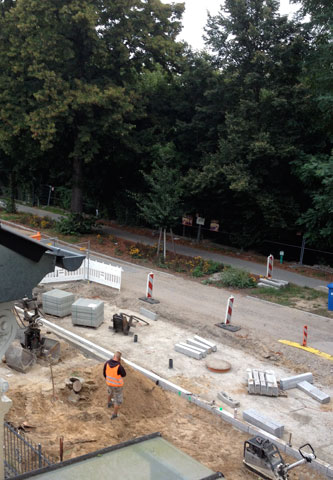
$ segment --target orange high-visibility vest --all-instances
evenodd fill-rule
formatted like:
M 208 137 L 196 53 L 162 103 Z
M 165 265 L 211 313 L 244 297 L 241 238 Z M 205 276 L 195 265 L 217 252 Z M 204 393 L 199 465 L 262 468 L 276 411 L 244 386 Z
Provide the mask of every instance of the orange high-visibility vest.
M 124 383 L 123 380 L 122 376 L 117 373 L 118 368 L 119 364 L 114 367 L 110 367 L 109 363 L 107 363 L 106 366 L 106 382 L 108 386 L 113 387 L 122 387 Z

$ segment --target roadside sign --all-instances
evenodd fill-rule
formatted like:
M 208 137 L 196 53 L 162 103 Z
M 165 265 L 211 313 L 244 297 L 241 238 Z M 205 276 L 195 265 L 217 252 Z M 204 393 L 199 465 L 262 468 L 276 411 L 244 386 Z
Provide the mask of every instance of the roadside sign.
M 196 219 L 196 224 L 200 225 L 204 225 L 205 223 L 205 218 L 201 217 L 198 216 Z
M 219 230 L 219 221 L 217 220 L 211 220 L 210 225 L 210 230 L 213 231 L 218 232 Z
M 182 217 L 182 225 L 187 226 L 192 226 L 193 221 L 193 217 L 189 215 L 187 215 Z

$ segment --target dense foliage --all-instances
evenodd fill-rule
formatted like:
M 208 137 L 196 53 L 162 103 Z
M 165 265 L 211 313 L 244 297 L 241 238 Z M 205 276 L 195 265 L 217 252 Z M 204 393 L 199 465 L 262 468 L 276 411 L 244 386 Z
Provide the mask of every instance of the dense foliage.
M 166 228 L 175 226 L 185 214 L 218 220 L 234 245 L 244 247 L 258 245 L 266 238 L 287 239 L 302 231 L 310 245 L 333 247 L 333 159 L 332 154 L 333 100 L 332 43 L 333 5 L 329 0 L 303 0 L 299 15 L 293 19 L 280 15 L 278 0 L 225 0 L 217 15 L 209 17 L 205 31 L 206 51 L 193 52 L 189 46 L 177 41 L 184 5 L 180 3 L 165 4 L 155 0 L 0 0 L 0 189 L 9 192 L 8 206 L 14 210 L 14 198 L 21 190 L 28 191 L 32 200 L 40 197 L 43 186 L 53 186 L 62 206 L 66 203 L 74 214 L 99 212 L 122 221 Z

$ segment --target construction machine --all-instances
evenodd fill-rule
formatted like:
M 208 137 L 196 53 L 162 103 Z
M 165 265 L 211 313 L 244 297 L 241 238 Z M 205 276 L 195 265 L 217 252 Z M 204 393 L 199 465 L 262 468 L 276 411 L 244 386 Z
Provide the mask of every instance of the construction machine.
M 32 289 L 50 272 L 54 271 L 58 267 L 71 271 L 78 270 L 86 256 L 57 247 L 42 244 L 38 241 L 20 234 L 0 222 L 0 352 L 0 359 L 7 350 L 6 359 L 8 364 L 24 371 L 39 357 L 46 357 L 55 359 L 59 353 L 59 346 L 55 340 L 43 339 L 40 334 L 40 317 L 35 300 L 30 300 L 32 296 Z M 19 331 L 20 342 L 15 341 L 14 345 L 10 347 L 11 343 L 17 336 L 17 323 L 20 323 L 22 327 Z M 21 298 L 25 299 L 19 302 L 20 306 L 13 303 Z
M 141 318 L 134 315 L 130 315 L 122 312 L 121 313 L 117 313 L 113 315 L 113 326 L 109 326 L 109 330 L 114 330 L 116 333 L 123 332 L 124 335 L 129 335 L 129 331 L 131 327 L 135 327 L 136 325 L 132 322 L 142 322 L 146 325 L 149 325 L 149 323 Z
M 33 366 L 37 359 L 43 359 L 55 363 L 60 359 L 60 343 L 56 340 L 46 338 L 41 336 L 41 314 L 39 311 L 36 298 L 25 298 L 15 303 L 13 311 L 17 321 L 18 327 L 16 337 L 20 342 L 13 342 L 6 351 L 5 358 L 7 365 L 12 368 L 23 373 Z
M 299 448 L 299 452 L 302 458 L 299 460 L 291 464 L 285 463 L 277 447 L 270 440 L 257 436 L 249 440 L 244 442 L 244 457 L 243 462 L 247 468 L 253 472 L 261 478 L 268 480 L 288 480 L 289 478 L 288 472 L 297 467 L 306 463 L 311 463 L 316 457 L 316 456 L 312 447 L 309 443 L 305 444 Z

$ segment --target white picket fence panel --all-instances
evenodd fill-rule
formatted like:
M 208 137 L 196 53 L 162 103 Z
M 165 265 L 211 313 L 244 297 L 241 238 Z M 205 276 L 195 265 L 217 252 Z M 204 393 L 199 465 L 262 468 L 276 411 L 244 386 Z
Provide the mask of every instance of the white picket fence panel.
M 105 263 L 92 260 L 85 259 L 81 266 L 78 270 L 71 272 L 55 266 L 55 271 L 50 273 L 43 278 L 40 283 L 42 284 L 81 280 L 87 280 L 121 290 L 121 278 L 122 268 L 113 266 Z

